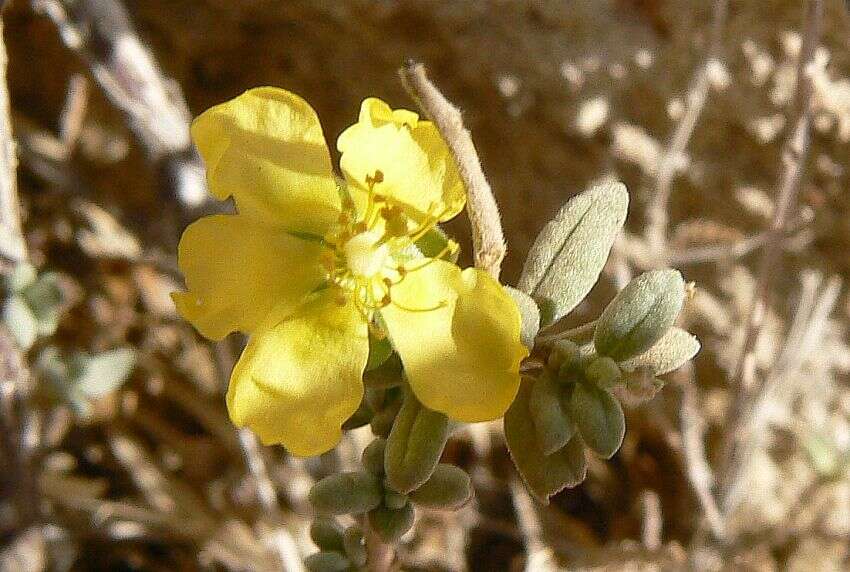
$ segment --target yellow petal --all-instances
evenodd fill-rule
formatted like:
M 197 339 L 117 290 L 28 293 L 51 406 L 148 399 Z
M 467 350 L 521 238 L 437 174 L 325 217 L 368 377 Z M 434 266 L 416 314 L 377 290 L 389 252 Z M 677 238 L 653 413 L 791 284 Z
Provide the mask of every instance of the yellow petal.
M 328 150 L 316 113 L 302 98 L 282 89 L 264 87 L 250 90 L 231 100 L 208 110 L 195 119 L 192 126 L 193 138 L 206 164 L 208 184 L 213 195 L 222 200 L 234 196 L 239 212 L 283 225 L 289 229 L 322 234 L 338 215 L 339 199 Z
M 371 97 L 363 102 L 358 123 L 354 124 L 341 134 L 337 142 L 338 150 L 342 153 L 340 166 L 356 201 L 361 202 L 368 191 L 367 177 L 374 177 L 377 170 L 383 174 L 383 181 L 376 185 L 375 190 L 404 208 L 414 220 L 421 221 L 434 204 L 442 221 L 449 220 L 461 211 L 465 202 L 465 191 L 452 156 L 433 123 L 419 120 L 417 114 L 406 110 L 392 110 L 386 103 Z
M 286 318 L 269 320 L 253 335 L 233 371 L 227 396 L 227 405 L 231 418 L 236 425 L 251 428 L 265 444 L 283 444 L 293 455 L 308 456 L 321 454 L 336 445 L 341 435 L 341 425 L 358 409 L 363 393 L 362 375 L 369 353 L 367 325 L 350 301 L 341 306 L 336 303 L 332 291 L 325 291 Z
M 276 307 L 282 305 L 291 309 L 298 305 L 324 278 L 318 257 L 321 247 L 318 243 L 294 237 L 281 229 L 266 225 L 242 215 L 215 215 L 202 218 L 190 225 L 183 234 L 178 250 L 178 263 L 189 291 L 172 294 L 179 312 L 197 328 L 201 334 L 211 339 L 220 339 L 235 330 L 249 333 Z
M 428 407 L 459 421 L 474 422 L 494 419 L 502 416 L 513 400 L 519 387 L 519 364 L 529 353 L 520 340 L 521 318 L 516 305 L 500 284 L 488 274 L 478 269 L 467 269 L 462 272 L 455 265 L 435 259 L 422 269 L 410 272 L 391 292 L 392 303 L 381 311 L 394 347 L 401 357 L 410 384 L 418 399 Z

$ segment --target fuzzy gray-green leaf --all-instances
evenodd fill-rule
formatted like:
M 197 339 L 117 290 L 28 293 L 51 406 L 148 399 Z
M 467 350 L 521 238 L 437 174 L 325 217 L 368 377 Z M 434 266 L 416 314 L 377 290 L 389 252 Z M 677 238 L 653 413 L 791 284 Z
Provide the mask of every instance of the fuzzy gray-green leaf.
M 587 466 L 582 440 L 577 434 L 561 449 L 549 455 L 545 455 L 537 441 L 535 429 L 529 409 L 531 382 L 524 381 L 519 390 L 517 397 L 504 417 L 504 432 L 509 451 L 512 459 L 526 485 L 535 497 L 543 504 L 548 504 L 550 497 L 565 488 L 576 486 L 585 479 Z
M 622 409 L 618 401 L 608 392 L 586 383 L 577 383 L 574 388 L 570 403 L 570 410 L 583 440 L 594 452 L 606 459 L 612 457 L 620 447 L 625 433 L 625 421 Z
M 541 231 L 530 251 L 518 284 L 519 289 L 531 295 L 540 305 L 544 325 L 555 321 L 572 310 L 588 293 L 597 281 L 607 259 L 612 245 L 625 220 L 628 206 L 628 194 L 624 184 L 617 182 L 606 182 L 595 186 L 571 199 Z
M 684 280 L 678 271 L 670 269 L 648 271 L 632 280 L 609 304 L 602 313 L 597 323 L 594 335 L 594 346 L 600 355 L 607 356 L 619 362 L 640 354 L 649 349 L 665 335 L 675 321 L 681 310 L 684 300 Z
M 415 510 L 409 502 L 399 509 L 390 509 L 383 506 L 369 512 L 368 517 L 369 524 L 372 528 L 381 538 L 384 542 L 391 543 L 397 542 L 413 525 L 415 516 Z
M 470 478 L 468 474 L 458 467 L 448 464 L 439 464 L 435 469 L 431 477 L 419 488 L 410 494 L 410 499 L 418 505 L 430 508 L 443 509 L 454 509 L 463 505 L 472 497 L 473 492 Z
M 540 311 L 535 301 L 529 295 L 522 291 L 506 285 L 505 289 L 515 302 L 520 312 L 521 318 L 521 331 L 520 335 L 522 343 L 530 350 L 534 348 L 535 339 L 540 328 Z
M 657 376 L 676 370 L 698 353 L 700 349 L 700 343 L 696 337 L 684 330 L 674 326 L 669 329 L 663 337 L 648 350 L 641 354 L 620 363 L 621 370 L 632 372 L 641 367 L 647 367 L 651 369 L 653 374 Z
M 309 493 L 309 500 L 317 513 L 323 515 L 360 514 L 373 509 L 379 505 L 383 499 L 383 490 L 379 481 L 375 476 L 365 472 L 344 472 L 330 475 L 315 483 Z
M 534 382 L 529 399 L 529 409 L 536 432 L 538 443 L 544 455 L 549 455 L 562 448 L 572 437 L 575 432 L 574 425 L 567 412 L 562 407 L 560 394 L 565 389 L 550 379 L 548 375 L 544 375 Z

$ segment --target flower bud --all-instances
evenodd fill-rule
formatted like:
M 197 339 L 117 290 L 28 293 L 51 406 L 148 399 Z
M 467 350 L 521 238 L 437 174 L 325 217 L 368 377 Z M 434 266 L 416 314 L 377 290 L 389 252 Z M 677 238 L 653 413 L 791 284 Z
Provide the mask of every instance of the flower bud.
M 455 509 L 465 504 L 471 499 L 473 492 L 470 478 L 468 474 L 458 467 L 448 464 L 439 464 L 430 478 L 420 487 L 410 494 L 411 501 L 423 507 L 439 509 Z
M 561 387 L 552 381 L 548 375 L 544 374 L 533 384 L 529 401 L 529 410 L 536 433 L 536 438 L 544 455 L 548 455 L 562 448 L 574 434 L 574 424 L 562 406 L 560 396 Z
M 633 280 L 619 293 L 604 310 L 597 323 L 594 336 L 594 344 L 599 355 L 610 357 L 619 362 L 642 353 L 650 348 L 661 339 L 674 323 L 682 308 L 685 293 L 683 279 L 679 271 L 667 269 L 646 272 Z
M 404 401 L 387 440 L 384 463 L 387 482 L 392 489 L 401 493 L 408 493 L 424 483 L 431 475 L 438 462 L 450 433 L 448 418 L 444 414 L 430 410 L 421 404 L 409 389 L 405 396 Z
M 309 494 L 309 500 L 317 513 L 325 515 L 358 514 L 366 512 L 380 505 L 383 498 L 383 490 L 379 481 L 375 476 L 365 472 L 346 472 L 327 476 L 314 484 Z
M 404 507 L 408 500 L 408 495 L 399 493 L 386 487 L 384 494 L 384 506 L 391 509 L 399 509 Z
M 414 522 L 415 512 L 413 506 L 408 502 L 400 509 L 391 509 L 384 507 L 380 507 L 373 510 L 368 513 L 368 518 L 369 524 L 382 540 L 387 543 L 395 543 L 411 528 Z
M 568 368 L 573 366 L 580 356 L 580 347 L 574 342 L 567 339 L 561 339 L 554 342 L 550 353 L 547 360 L 547 365 L 552 371 L 557 372 L 563 367 Z
M 341 553 L 336 551 L 323 551 L 311 555 L 306 558 L 304 562 L 307 569 L 311 572 L 343 572 L 349 569 L 351 564 L 347 558 Z
M 602 389 L 609 389 L 618 383 L 622 377 L 622 373 L 616 362 L 611 357 L 599 357 L 592 361 L 585 370 L 586 378 Z
M 587 445 L 600 456 L 607 459 L 613 456 L 621 445 L 625 432 L 625 423 L 623 411 L 618 401 L 608 392 L 590 384 L 584 383 L 577 383 L 573 390 L 570 403 L 570 411 L 582 438 Z
M 364 450 L 362 454 L 361 461 L 365 469 L 375 476 L 382 477 L 384 474 L 384 459 L 386 443 L 386 439 L 379 437 L 372 441 Z
M 323 518 L 318 518 L 311 524 L 310 531 L 310 536 L 314 544 L 323 551 L 340 551 L 344 550 L 343 537 L 342 529 L 335 519 Z
M 358 525 L 352 525 L 345 530 L 343 537 L 344 547 L 345 553 L 350 561 L 356 566 L 361 567 L 366 566 L 367 556 L 367 552 L 365 540 L 362 528 Z

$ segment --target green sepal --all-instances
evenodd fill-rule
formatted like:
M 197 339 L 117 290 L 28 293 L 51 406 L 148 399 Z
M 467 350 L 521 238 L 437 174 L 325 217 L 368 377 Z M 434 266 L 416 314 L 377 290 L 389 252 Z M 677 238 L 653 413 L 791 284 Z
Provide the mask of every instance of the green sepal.
M 367 559 L 367 549 L 364 534 L 362 528 L 358 525 L 352 525 L 346 529 L 343 536 L 344 550 L 348 558 L 355 566 L 362 567 L 366 565 Z
M 401 493 L 408 493 L 423 484 L 430 477 L 440 458 L 450 433 L 449 420 L 444 414 L 428 409 L 419 402 L 408 387 L 405 393 L 404 401 L 388 438 L 385 455 L 385 472 L 387 480 L 392 489 Z
M 570 413 L 586 445 L 603 458 L 610 458 L 616 453 L 622 443 L 625 432 L 625 420 L 622 408 L 617 400 L 609 392 L 588 383 L 577 383 L 573 390 L 570 403 Z
M 323 551 L 312 554 L 305 558 L 304 564 L 309 572 L 344 572 L 350 569 L 351 563 L 341 552 L 333 551 Z
M 504 417 L 504 432 L 510 455 L 521 477 L 532 494 L 544 505 L 549 503 L 549 498 L 567 487 L 576 486 L 585 479 L 587 467 L 583 443 L 577 434 L 561 449 L 549 455 L 544 454 L 536 438 L 536 432 L 530 413 L 529 406 L 532 384 L 528 381 L 523 381 L 516 398 Z
M 309 493 L 309 499 L 317 514 L 326 515 L 357 514 L 365 513 L 380 505 L 383 499 L 383 490 L 379 479 L 373 475 L 366 472 L 346 472 L 330 475 L 315 483 Z
M 549 455 L 563 448 L 569 441 L 575 433 L 575 427 L 567 412 L 562 406 L 561 393 L 564 389 L 544 373 L 540 378 L 534 381 L 529 399 L 529 410 L 534 426 L 537 441 L 544 455 Z
M 384 506 L 390 509 L 401 509 L 408 501 L 408 495 L 397 492 L 388 487 L 385 487 L 384 496 Z
M 344 550 L 343 535 L 343 531 L 336 519 L 319 517 L 311 524 L 310 531 L 310 537 L 313 542 L 320 550 L 327 551 L 336 551 L 341 552 Z
M 399 509 L 391 509 L 382 506 L 373 510 L 368 513 L 368 520 L 369 524 L 376 533 L 384 542 L 392 544 L 396 543 L 413 525 L 415 517 L 415 512 L 413 507 L 409 502 Z
M 370 332 L 369 337 L 369 354 L 365 370 L 367 372 L 374 370 L 384 364 L 393 351 L 392 345 L 387 337 L 378 338 Z
M 420 487 L 410 494 L 410 500 L 420 506 L 437 509 L 455 509 L 467 503 L 473 497 L 473 490 L 470 477 L 465 471 L 453 465 L 440 463 L 435 469 L 431 477 Z
M 607 356 L 619 362 L 640 354 L 649 349 L 665 335 L 673 324 L 681 311 L 684 299 L 684 280 L 678 271 L 669 269 L 649 271 L 632 280 L 609 304 L 598 319 L 594 335 L 594 345 L 599 355 Z
M 677 369 L 696 355 L 700 349 L 700 344 L 697 338 L 683 329 L 673 326 L 667 331 L 663 337 L 648 350 L 641 354 L 620 363 L 621 370 L 628 372 L 632 372 L 644 367 L 649 368 L 655 376 L 663 375 Z
M 530 350 L 534 349 L 535 340 L 540 328 L 541 314 L 536 302 L 529 295 L 522 291 L 508 286 L 504 286 L 505 290 L 509 294 L 516 304 L 521 316 L 521 333 L 520 337 L 523 344 Z
M 386 439 L 379 437 L 371 442 L 364 450 L 361 457 L 361 462 L 365 469 L 372 474 L 378 477 L 383 477 L 384 473 L 384 462 L 386 443 Z

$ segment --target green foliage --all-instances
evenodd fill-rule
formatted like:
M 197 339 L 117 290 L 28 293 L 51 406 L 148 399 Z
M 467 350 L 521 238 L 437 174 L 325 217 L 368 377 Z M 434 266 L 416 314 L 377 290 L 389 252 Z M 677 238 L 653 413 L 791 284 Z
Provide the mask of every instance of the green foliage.
M 410 500 L 420 506 L 438 509 L 455 509 L 465 504 L 472 498 L 473 492 L 471 481 L 468 474 L 458 467 L 448 464 L 439 464 L 435 469 L 431 477 L 420 487 L 410 494 Z
M 17 343 L 22 349 L 27 350 L 33 346 L 39 337 L 52 335 L 58 327 L 60 310 L 65 300 L 61 284 L 61 276 L 54 272 L 46 272 L 38 275 L 34 267 L 26 263 L 17 265 L 4 281 L 5 299 L 2 309 L 2 319 Z
M 439 460 L 450 433 L 449 420 L 444 414 L 430 410 L 417 401 L 412 391 L 406 390 L 404 402 L 387 440 L 385 456 L 385 472 L 388 483 L 397 492 L 408 493 L 424 483 L 431 475 Z
M 383 541 L 389 543 L 395 543 L 411 528 L 414 522 L 415 514 L 413 506 L 408 502 L 402 508 L 396 509 L 387 508 L 382 506 L 373 510 L 368 513 L 368 518 L 369 524 L 372 528 Z
M 587 383 L 577 383 L 574 387 L 570 401 L 570 410 L 583 440 L 594 452 L 606 459 L 612 457 L 620 447 L 625 433 L 625 420 L 622 408 L 619 403 L 611 394 L 604 390 Z
M 508 286 L 504 287 L 508 293 L 514 300 L 520 312 L 522 320 L 521 331 L 521 339 L 524 345 L 530 349 L 534 349 L 535 339 L 540 328 L 540 311 L 535 301 L 529 295 L 522 291 Z
M 93 401 L 119 388 L 129 377 L 136 363 L 136 352 L 130 348 L 119 348 L 93 355 L 77 353 L 68 358 L 62 355 L 56 347 L 49 346 L 40 353 L 36 363 L 38 371 L 50 384 L 55 393 L 72 407 L 78 417 L 85 418 L 90 417 Z
M 343 532 L 341 527 L 335 518 L 318 518 L 311 524 L 310 531 L 310 537 L 314 544 L 323 551 L 344 551 Z
M 544 455 L 549 455 L 563 448 L 575 433 L 575 426 L 566 409 L 562 406 L 561 387 L 556 383 L 545 373 L 533 383 L 529 399 L 529 412 L 533 420 L 537 441 Z
M 628 206 L 628 193 L 622 183 L 608 182 L 597 185 L 571 199 L 541 231 L 530 251 L 517 287 L 532 296 L 537 302 L 541 310 L 543 324 L 551 323 L 568 313 L 586 296 L 598 279 L 614 241 L 625 220 Z
M 381 477 L 384 475 L 384 462 L 386 443 L 386 439 L 378 437 L 367 446 L 362 453 L 361 462 L 365 469 L 374 475 Z
M 315 511 L 322 515 L 361 514 L 369 511 L 380 505 L 383 499 L 383 491 L 380 481 L 373 475 L 366 472 L 344 472 L 330 475 L 315 483 L 309 493 L 309 499 Z
M 662 375 L 675 370 L 691 359 L 699 352 L 700 344 L 696 337 L 681 328 L 671 327 L 658 342 L 653 345 L 650 349 L 643 353 L 620 363 L 622 371 L 632 372 L 642 367 L 649 368 L 653 375 Z
M 604 310 L 597 323 L 594 336 L 594 346 L 599 354 L 621 361 L 643 353 L 660 340 L 673 324 L 681 311 L 684 299 L 684 282 L 680 273 L 675 270 L 666 269 L 649 271 L 632 280 L 611 302 Z
M 311 572 L 342 572 L 348 570 L 351 564 L 347 558 L 342 553 L 335 551 L 322 551 L 306 557 L 304 563 L 307 569 Z
M 569 486 L 575 486 L 584 480 L 587 466 L 584 454 L 584 446 L 577 434 L 561 449 L 549 455 L 544 453 L 536 437 L 536 432 L 530 411 L 531 383 L 524 381 L 514 402 L 506 414 L 504 420 L 504 431 L 511 457 L 525 483 L 534 496 L 544 504 L 548 504 L 549 497 Z
M 367 557 L 367 553 L 366 544 L 362 528 L 358 525 L 352 525 L 345 530 L 343 537 L 344 551 L 350 561 L 356 566 L 362 567 L 366 565 Z

